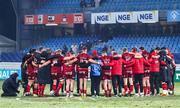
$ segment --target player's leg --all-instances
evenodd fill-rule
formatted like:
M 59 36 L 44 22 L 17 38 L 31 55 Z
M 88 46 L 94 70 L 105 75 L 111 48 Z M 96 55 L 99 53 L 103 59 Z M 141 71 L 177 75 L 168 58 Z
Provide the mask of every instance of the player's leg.
M 172 95 L 173 93 L 173 84 L 172 80 L 173 72 L 172 73 L 173 70 L 171 70 L 173 69 L 169 70 L 168 74 L 169 72 L 168 77 L 169 75 L 168 80 L 168 91 L 169 95 Z
M 37 96 L 38 94 L 38 86 L 37 79 L 35 79 L 33 86 L 33 95 Z
M 123 95 L 127 96 L 128 94 L 128 78 L 126 77 L 123 78 L 124 84 L 124 91 Z
M 147 94 L 147 85 L 146 84 L 147 80 L 145 76 L 143 79 L 143 84 L 144 96 L 148 95 Z
M 116 76 L 114 74 L 112 77 L 112 83 L 114 95 L 117 96 L 117 92 L 116 81 Z
M 76 84 L 77 90 L 77 94 L 79 94 L 80 89 L 79 84 L 80 86 L 79 75 L 79 74 L 80 73 L 76 72 L 76 78 L 77 82 L 76 80 L 77 86 Z
M 70 95 L 70 79 L 66 79 L 66 97 L 69 97 Z
M 156 73 L 152 72 L 150 74 L 150 83 L 151 95 L 154 95 L 154 86 L 155 82 L 153 82 L 157 79 L 155 79 L 155 75 L 154 74 Z
M 147 86 L 147 96 L 150 96 L 150 83 L 149 76 L 147 76 L 146 84 Z
M 172 71 L 172 77 L 171 75 L 172 83 L 172 87 L 171 88 L 173 89 L 171 89 L 173 92 L 172 94 L 174 95 L 174 79 L 175 72 L 175 68 L 173 68 Z
M 59 92 L 63 86 L 64 84 L 64 78 L 60 78 L 59 81 L 59 83 L 56 90 L 55 95 L 58 96 L 59 96 Z
M 96 84 L 95 85 L 96 89 L 95 87 L 96 91 L 96 96 L 99 96 L 100 92 L 100 83 L 101 79 L 100 76 L 97 76 L 96 79 Z
M 159 76 L 160 77 L 159 71 L 158 73 L 155 73 L 154 86 L 155 84 L 156 91 L 156 95 L 159 95 L 160 91 L 159 89 L 160 87 L 159 81 L 160 83 L 159 79 L 160 80 Z
M 71 79 L 70 82 L 70 97 L 73 97 L 74 85 L 74 79 Z
M 52 85 L 52 89 L 50 93 L 52 95 L 54 95 L 55 92 L 57 87 L 57 74 L 51 74 L 53 82 Z
M 121 98 L 122 94 L 122 76 L 118 75 L 120 76 L 117 76 L 117 81 L 118 85 L 119 95 Z
M 108 92 L 108 96 L 111 97 L 111 89 L 112 91 L 111 79 L 108 79 L 107 82 Z
M 133 93 L 133 76 L 131 76 L 128 78 L 130 86 L 129 89 L 129 95 L 132 95 Z
M 135 94 L 137 96 L 139 96 L 138 89 L 138 75 L 136 73 L 134 76 L 134 82 Z
M 174 95 L 174 86 L 175 88 L 174 83 L 174 77 L 176 68 L 174 67 L 173 66 L 172 75 L 172 79 L 171 77 L 172 81 L 172 89 Z
M 80 82 L 79 83 L 80 91 L 80 95 L 83 96 L 83 78 L 80 78 L 79 80 Z
M 143 74 L 139 74 L 138 77 L 140 88 L 140 95 L 143 96 Z
M 87 78 L 84 78 L 83 81 L 83 96 L 85 96 L 86 98 L 87 94 Z
M 28 78 L 28 85 L 26 87 L 26 93 L 23 95 L 27 96 L 31 95 L 31 92 L 30 92 L 32 84 L 34 83 L 34 79 L 32 78 Z
M 44 95 L 45 86 L 47 85 L 44 84 L 39 84 L 38 87 L 38 95 L 39 97 L 43 97 Z
M 104 79 L 102 79 L 100 84 L 101 86 L 101 88 L 104 94 L 105 94 L 104 83 Z
M 103 80 L 103 84 L 104 88 L 103 86 L 105 93 L 106 98 L 108 95 L 108 85 L 107 87 L 108 83 L 108 80 L 106 79 Z
M 162 86 L 163 92 L 161 95 L 162 96 L 167 96 L 168 94 L 168 90 L 167 92 L 168 86 L 167 87 L 168 77 L 168 73 L 167 69 L 164 69 L 163 74 Z

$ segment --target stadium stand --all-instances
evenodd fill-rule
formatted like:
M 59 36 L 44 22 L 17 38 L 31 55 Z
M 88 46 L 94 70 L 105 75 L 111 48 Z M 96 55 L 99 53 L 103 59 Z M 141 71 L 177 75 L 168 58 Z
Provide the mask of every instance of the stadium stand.
M 105 46 L 112 46 L 115 50 L 120 51 L 121 51 L 123 47 L 127 47 L 129 50 L 133 47 L 137 47 L 138 48 L 142 46 L 145 47 L 146 50 L 149 51 L 153 48 L 160 47 L 166 47 L 170 48 L 172 53 L 179 53 L 180 51 L 180 36 L 175 36 L 177 35 L 171 36 L 168 35 L 164 36 L 165 35 L 161 36 L 155 35 L 154 36 L 136 35 L 120 36 L 116 36 L 111 40 L 105 43 L 100 43 L 96 44 L 93 42 L 99 40 L 99 36 L 95 36 L 97 35 L 93 36 L 66 36 L 57 38 L 53 38 L 46 40 L 43 41 L 36 45 L 34 45 L 31 47 L 30 48 L 37 48 L 41 46 L 49 48 L 53 49 L 51 50 L 63 49 L 64 44 L 65 45 L 70 49 L 71 45 L 75 43 L 76 43 L 79 47 L 80 43 L 85 42 L 88 40 L 93 43 L 93 49 L 97 49 L 99 53 Z M 17 61 L 21 61 L 21 60 L 23 53 L 16 52 L 11 52 L 13 53 L 2 53 L 1 56 L 1 60 L 6 62 L 10 61 L 13 62 Z M 23 51 L 24 53 L 27 52 L 28 52 L 29 48 L 28 48 Z
M 167 1 L 161 0 L 149 0 L 151 1 L 143 0 L 107 0 L 103 2 L 100 7 L 95 8 L 93 11 L 96 12 L 105 12 L 122 11 L 136 11 L 153 10 L 160 10 L 179 9 L 180 1 L 178 0 L 165 0 Z M 51 14 L 60 13 L 75 13 L 82 12 L 82 8 L 80 6 L 80 0 L 44 0 L 40 0 L 41 2 L 38 7 L 35 11 L 36 14 L 51 13 Z M 91 2 L 91 0 L 86 0 L 87 2 Z
M 46 13 L 47 15 L 47 13 L 51 14 L 60 13 L 77 13 L 81 12 L 80 1 L 81 0 L 41 0 L 41 4 L 40 2 L 39 5 L 35 11 L 36 14 L 41 14 Z
M 98 38 L 99 36 L 94 35 L 96 36 L 91 35 L 93 36 L 67 36 L 55 38 L 51 38 L 46 40 L 44 40 L 38 44 L 36 45 L 31 46 L 28 48 L 27 48 L 20 52 L 2 52 L 1 55 L 1 61 L 6 62 L 20 62 L 22 59 L 23 54 L 27 53 L 30 48 L 38 48 L 42 46 L 46 48 L 50 48 L 54 51 L 58 49 L 63 49 L 64 44 L 65 45 L 70 49 L 71 45 L 75 43 L 76 44 L 79 46 L 81 43 L 85 43 L 88 40 L 90 40 L 91 43 L 93 43 L 98 40 Z
M 103 2 L 101 6 L 94 10 L 94 12 L 105 12 L 109 11 L 107 12 L 118 11 L 136 11 L 153 10 L 160 10 L 175 9 L 179 9 L 180 1 L 178 0 L 165 0 L 167 1 L 161 0 L 151 0 L 149 1 L 145 0 L 105 0 L 107 1 Z
M 65 45 L 69 48 L 72 44 L 76 43 L 78 46 L 82 41 L 83 43 L 86 42 L 88 40 L 90 40 L 92 42 L 96 40 L 98 40 L 98 36 L 94 35 L 95 36 L 91 35 L 93 36 L 65 36 L 56 38 L 52 38 L 45 40 L 41 42 L 37 45 L 32 46 L 31 48 L 39 48 L 41 46 L 45 47 L 50 48 L 53 50 L 62 49 L 63 47 L 63 45 Z M 27 52 L 29 48 L 27 49 L 25 49 L 24 52 Z
M 155 36 L 156 35 L 152 36 L 148 36 L 140 35 L 140 36 L 135 35 L 133 36 L 119 36 L 115 37 L 111 40 L 106 43 L 108 45 L 110 45 L 117 50 L 121 50 L 123 47 L 127 47 L 129 50 L 133 47 L 137 47 L 138 48 L 142 46 L 149 51 L 154 48 L 159 47 L 166 47 L 170 48 L 173 53 L 175 53 L 180 52 L 180 37 L 178 36 L 157 36 L 159 35 Z

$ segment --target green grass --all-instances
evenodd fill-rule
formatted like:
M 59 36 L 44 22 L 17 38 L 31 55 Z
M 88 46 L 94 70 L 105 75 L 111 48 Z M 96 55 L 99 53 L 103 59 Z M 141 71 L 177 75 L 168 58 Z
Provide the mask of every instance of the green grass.
M 102 97 L 95 98 L 87 97 L 86 98 L 76 97 L 71 98 L 61 97 L 23 97 L 21 93 L 20 93 L 18 97 L 11 98 L 13 97 L 4 98 L 0 97 L 0 108 L 85 108 L 83 107 L 92 108 L 137 108 L 180 108 L 180 83 L 176 83 L 175 89 L 176 88 L 175 96 L 159 97 L 161 96 L 155 97 L 115 97 L 107 98 L 102 96 Z M 0 88 L 1 90 L 2 82 L 2 81 L 0 81 Z M 47 91 L 46 89 L 46 94 L 48 94 L 48 93 L 49 88 Z M 0 92 L 1 93 L 2 93 L 2 89 Z

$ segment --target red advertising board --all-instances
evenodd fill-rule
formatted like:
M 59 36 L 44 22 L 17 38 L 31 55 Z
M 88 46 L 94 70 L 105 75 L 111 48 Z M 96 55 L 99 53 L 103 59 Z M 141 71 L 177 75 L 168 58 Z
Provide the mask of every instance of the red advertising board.
M 59 25 L 64 24 L 75 24 L 84 23 L 84 17 L 82 13 L 77 14 L 79 13 L 75 14 L 56 14 L 52 15 L 54 14 L 44 15 L 26 15 L 25 18 L 25 24 L 61 24 Z

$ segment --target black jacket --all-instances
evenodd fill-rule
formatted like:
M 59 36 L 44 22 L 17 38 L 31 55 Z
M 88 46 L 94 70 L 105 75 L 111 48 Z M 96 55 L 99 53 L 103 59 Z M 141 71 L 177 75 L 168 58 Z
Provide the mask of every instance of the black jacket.
M 2 96 L 17 96 L 16 92 L 17 93 L 19 93 L 18 89 L 19 85 L 19 82 L 17 80 L 18 75 L 19 74 L 15 73 L 11 75 L 10 76 L 10 77 L 4 81 L 3 85 L 2 86 L 3 93 Z

